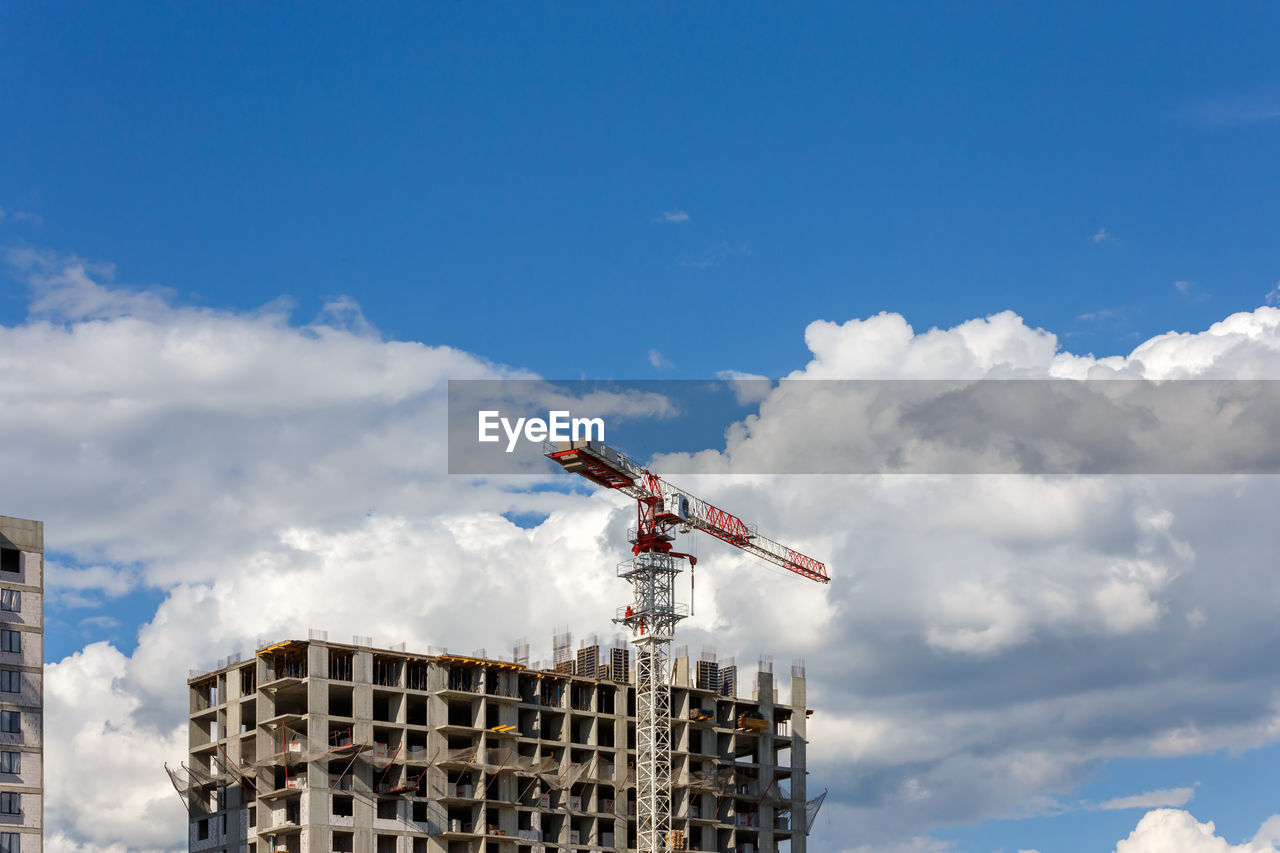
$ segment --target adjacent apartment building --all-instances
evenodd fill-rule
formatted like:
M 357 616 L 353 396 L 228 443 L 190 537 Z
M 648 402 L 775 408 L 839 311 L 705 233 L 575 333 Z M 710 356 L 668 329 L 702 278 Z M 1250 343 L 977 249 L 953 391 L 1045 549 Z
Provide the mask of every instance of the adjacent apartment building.
M 0 853 L 36 853 L 42 849 L 43 803 L 43 522 L 0 516 Z
M 235 661 L 190 678 L 189 757 L 183 768 L 169 771 L 190 812 L 190 851 L 238 853 L 530 853 L 635 849 L 634 701 L 629 650 L 585 646 L 553 666 L 539 667 L 477 655 L 417 654 L 316 639 L 268 645 L 248 661 Z M 675 658 L 672 693 L 672 849 L 731 852 L 806 851 L 805 682 L 802 668 L 793 668 L 788 704 L 780 703 L 770 665 L 761 669 L 748 699 L 738 696 L 736 670 L 706 654 L 691 666 L 687 655 Z

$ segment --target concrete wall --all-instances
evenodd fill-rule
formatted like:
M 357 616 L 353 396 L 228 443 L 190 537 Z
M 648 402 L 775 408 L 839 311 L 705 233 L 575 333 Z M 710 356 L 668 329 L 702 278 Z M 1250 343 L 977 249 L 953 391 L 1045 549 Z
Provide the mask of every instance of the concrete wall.
M 6 516 L 0 516 L 0 547 L 16 548 L 19 550 L 39 554 L 43 554 L 43 522 Z

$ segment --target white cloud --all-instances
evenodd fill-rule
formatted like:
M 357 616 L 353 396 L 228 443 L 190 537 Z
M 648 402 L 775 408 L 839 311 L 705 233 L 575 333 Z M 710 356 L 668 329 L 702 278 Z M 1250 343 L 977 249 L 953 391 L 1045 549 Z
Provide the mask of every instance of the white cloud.
M 756 477 L 760 491 L 730 490 L 742 516 L 768 520 L 761 532 L 785 531 L 788 544 L 828 559 L 834 576 L 821 643 L 806 650 L 814 706 L 843 709 L 815 717 L 810 733 L 831 746 L 826 756 L 811 751 L 814 775 L 831 781 L 846 835 L 888 843 L 930 826 L 985 817 L 1053 811 L 1055 793 L 1066 793 L 1083 779 L 1091 762 L 1109 757 L 1183 754 L 1267 744 L 1280 735 L 1280 709 L 1269 694 L 1242 677 L 1227 689 L 1238 699 L 1227 700 L 1213 676 L 1185 678 L 1187 671 L 1221 666 L 1212 644 L 1231 634 L 1218 623 L 1266 626 L 1268 608 L 1227 591 L 1259 584 L 1278 549 L 1260 530 L 1276 491 L 1267 478 L 851 477 Z M 1263 308 L 1228 318 L 1201 332 L 1163 335 L 1142 344 L 1129 355 L 1101 359 L 1062 352 L 1055 336 L 1008 313 L 916 333 L 899 315 L 811 324 L 805 334 L 814 358 L 788 379 L 892 378 L 1280 376 L 1280 311 Z M 801 399 L 780 385 L 729 438 L 725 452 L 699 454 L 692 462 L 709 473 L 741 460 L 762 471 L 829 457 L 877 434 L 854 417 L 829 434 L 815 425 L 841 422 L 796 406 Z M 721 644 L 743 641 L 732 623 L 768 626 L 775 607 L 717 588 L 716 605 L 735 618 L 722 626 Z M 1237 639 L 1225 658 L 1257 662 L 1257 651 Z M 1195 612 L 1193 621 L 1165 616 Z M 680 480 L 697 494 L 702 484 Z
M 658 369 L 665 369 L 672 366 L 670 362 L 664 357 L 660 351 L 656 349 L 649 349 L 648 359 L 651 366 Z
M 185 721 L 172 714 L 164 726 L 147 726 L 137 720 L 141 698 L 124 685 L 129 661 L 113 647 L 98 642 L 55 664 L 45 666 L 46 752 L 46 817 L 56 840 L 53 849 L 129 847 L 171 847 L 176 843 L 175 830 L 185 821 L 185 813 L 173 789 L 165 790 L 162 762 L 181 755 L 187 741 Z
M 600 569 L 618 560 L 599 537 L 607 526 L 620 542 L 630 515 L 609 496 L 511 492 L 509 482 L 486 485 L 445 476 L 445 379 L 520 375 L 451 349 L 379 340 L 350 301 L 333 300 L 321 322 L 298 328 L 275 310 L 242 314 L 173 306 L 162 292 L 132 291 L 103 282 L 109 270 L 46 255 L 16 259 L 33 284 L 32 320 L 0 331 L 0 391 L 7 403 L 0 457 L 20 514 L 46 520 L 58 547 L 90 563 L 77 569 L 51 564 L 48 580 L 52 606 L 83 608 L 149 583 L 167 592 L 129 657 L 108 644 L 94 644 L 47 669 L 48 755 L 50 846 L 67 850 L 178 846 L 185 835 L 184 814 L 160 766 L 184 760 L 186 668 L 206 666 L 231 651 L 252 651 L 259 637 L 303 636 L 309 626 L 376 636 L 381 642 L 499 648 L 516 636 L 546 634 L 546 618 L 571 599 L 599 617 L 575 619 L 575 629 L 611 635 L 616 579 Z M 503 511 L 549 513 L 556 523 L 526 532 L 500 517 Z M 502 614 L 502 634 L 474 613 Z M 77 620 L 81 626 L 111 627 L 97 615 Z
M 47 252 L 31 249 L 18 249 L 8 251 L 6 261 L 26 278 L 32 290 L 31 314 L 57 322 L 69 322 L 127 316 L 152 317 L 166 314 L 169 309 L 168 300 L 172 294 L 168 290 L 136 291 L 113 287 L 114 269 L 110 264 L 91 264 L 79 258 L 66 258 Z
M 1212 820 L 1201 824 L 1189 812 L 1173 809 L 1159 809 L 1147 813 L 1127 838 L 1117 844 L 1114 853 L 1225 853 L 1274 853 L 1273 839 L 1264 834 L 1280 816 L 1269 819 L 1253 840 L 1235 846 L 1217 834 Z
M 1045 330 L 1028 328 L 1019 316 L 1007 310 L 985 318 L 970 320 L 947 330 L 933 329 L 917 334 L 902 315 L 884 312 L 865 319 L 854 319 L 841 324 L 828 321 L 815 321 L 805 329 L 805 341 L 813 357 L 802 370 L 791 373 L 789 379 L 933 379 L 998 377 L 1004 375 L 1052 375 L 1060 359 L 1057 337 Z
M 1236 127 L 1270 123 L 1280 120 L 1280 91 L 1273 90 L 1200 100 L 1182 110 L 1181 117 L 1193 123 L 1211 127 Z
M 128 592 L 138 584 L 138 573 L 135 569 L 97 565 L 76 569 L 63 567 L 54 561 L 46 561 L 46 591 L 55 594 L 63 590 L 79 592 L 96 591 L 113 598 L 118 597 Z
M 1188 280 L 1179 280 L 1174 282 L 1175 289 L 1184 297 L 1196 302 L 1201 302 L 1205 301 L 1209 298 L 1208 294 L 1204 293 L 1200 285 L 1196 282 Z
M 1256 846 L 1261 846 L 1264 851 L 1272 847 L 1280 846 L 1280 814 L 1272 816 L 1265 821 L 1252 839 L 1252 843 Z
M 23 223 L 38 226 L 43 224 L 43 218 L 38 214 L 25 210 L 7 211 L 2 207 L 0 207 L 0 222 L 8 221 L 15 223 Z
M 869 845 L 860 845 L 854 848 L 848 853 L 948 853 L 956 848 L 950 843 L 929 838 L 917 837 L 896 843 Z
M 117 288 L 90 264 L 45 256 L 24 266 L 34 286 L 32 319 L 0 332 L 0 393 L 11 404 L 0 426 L 0 461 L 26 515 L 45 518 L 58 544 L 90 567 L 49 581 L 67 591 L 110 595 L 144 582 L 165 591 L 132 656 L 98 643 L 48 668 L 49 730 L 68 734 L 48 752 L 50 849 L 174 848 L 183 844 L 185 816 L 159 766 L 184 758 L 186 669 L 313 627 L 374 636 L 375 642 L 499 649 L 516 636 L 545 637 L 556 623 L 612 635 L 608 616 L 625 595 L 612 573 L 634 510 L 614 495 L 519 491 L 509 482 L 464 481 L 444 474 L 445 379 L 502 376 L 515 372 L 447 347 L 381 339 L 341 300 L 320 322 L 293 326 L 280 306 L 242 314 L 176 306 L 161 292 Z M 809 659 L 811 785 L 833 790 L 812 839 L 814 851 L 843 849 L 851 837 L 868 850 L 944 850 L 947 845 L 916 834 L 948 823 L 1052 811 L 1099 759 L 1252 747 L 1280 738 L 1280 721 L 1255 640 L 1274 622 L 1270 600 L 1238 591 L 1266 589 L 1280 547 L 1267 536 L 1277 493 L 1269 478 L 807 477 L 691 478 L 679 482 L 832 566 L 834 582 L 825 590 L 761 566 L 715 542 L 688 543 L 699 551 L 697 615 L 683 626 L 681 641 L 748 658 L 758 652 Z M 811 360 L 793 378 L 1130 375 L 1152 377 L 1280 375 L 1280 310 L 1263 307 L 1196 332 L 1158 336 L 1126 356 L 1098 359 L 1061 352 L 1057 337 L 1008 313 L 918 333 L 897 314 L 808 327 Z M 828 453 L 833 437 L 808 434 L 785 394 L 774 390 L 728 443 L 729 454 Z M 546 512 L 542 525 L 523 530 L 502 518 L 502 512 Z M 95 793 L 129 785 L 128 809 Z M 137 815 L 149 815 L 144 836 L 135 831 Z
M 101 630 L 119 627 L 123 624 L 116 618 L 104 615 L 99 615 L 81 620 L 79 624 L 82 627 L 89 627 Z
M 135 845 L 127 845 L 123 842 L 110 843 L 105 845 L 91 842 L 84 843 L 78 842 L 62 831 L 56 831 L 51 834 L 46 833 L 43 843 L 43 850 L 47 853 L 161 853 L 161 848 L 142 847 Z M 163 848 L 171 853 L 174 848 Z
M 772 381 L 761 375 L 748 373 L 732 370 L 723 370 L 716 373 L 717 378 L 728 383 L 739 405 L 748 405 L 758 403 L 766 399 L 773 385 Z
M 1098 245 L 1107 244 L 1114 244 L 1116 240 L 1106 227 L 1100 227 L 1093 235 L 1091 239 L 1093 243 Z
M 689 214 L 682 210 L 675 210 L 671 211 L 665 211 L 654 221 L 673 224 L 683 224 L 691 222 L 691 218 Z
M 1122 312 L 1116 309 L 1111 309 L 1103 308 L 1095 311 L 1087 312 L 1081 314 L 1077 316 L 1077 320 L 1088 322 L 1115 321 L 1123 318 Z
M 344 295 L 328 301 L 324 304 L 318 322 L 328 328 L 345 330 L 362 337 L 378 338 L 378 332 L 365 317 L 362 310 L 356 301 L 348 296 Z
M 1171 789 L 1157 790 L 1135 795 L 1108 800 L 1098 804 L 1097 808 L 1103 810 L 1119 810 L 1137 808 L 1152 809 L 1162 807 L 1175 807 L 1184 805 L 1193 799 L 1195 790 L 1192 786 Z
M 750 246 L 744 243 L 733 243 L 723 240 L 700 254 L 680 261 L 680 266 L 693 269 L 706 269 L 717 265 L 728 258 L 737 255 L 751 255 Z

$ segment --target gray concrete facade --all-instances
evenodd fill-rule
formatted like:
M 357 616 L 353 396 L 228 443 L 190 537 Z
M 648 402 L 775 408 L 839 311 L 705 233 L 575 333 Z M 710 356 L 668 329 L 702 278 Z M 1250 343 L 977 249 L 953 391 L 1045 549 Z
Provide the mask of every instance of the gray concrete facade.
M 0 516 L 0 853 L 38 853 L 42 850 L 44 769 L 43 760 L 43 522 Z
M 594 646 L 551 671 L 493 659 L 445 654 L 417 654 L 316 640 L 296 640 L 260 649 L 254 658 L 189 678 L 190 735 L 186 799 L 190 809 L 190 850 L 205 853 L 536 853 L 635 849 L 635 699 L 625 651 L 602 656 Z M 805 852 L 804 677 L 792 676 L 790 705 L 778 702 L 772 672 L 760 672 L 749 700 L 736 696 L 736 670 L 676 658 L 672 690 L 672 849 L 750 853 Z

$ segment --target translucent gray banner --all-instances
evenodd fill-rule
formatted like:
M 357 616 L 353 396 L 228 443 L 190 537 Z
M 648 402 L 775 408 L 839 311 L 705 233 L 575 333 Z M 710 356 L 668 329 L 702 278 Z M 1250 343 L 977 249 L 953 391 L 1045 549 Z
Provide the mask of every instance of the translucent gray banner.
M 543 456 L 543 441 L 577 438 L 599 439 L 595 427 L 603 428 L 603 442 L 662 474 L 691 473 L 758 474 L 981 474 L 1260 474 L 1280 472 L 1280 382 L 1272 380 L 972 380 L 744 380 L 697 381 L 465 380 L 449 381 L 449 472 L 457 474 L 542 474 L 552 469 Z

